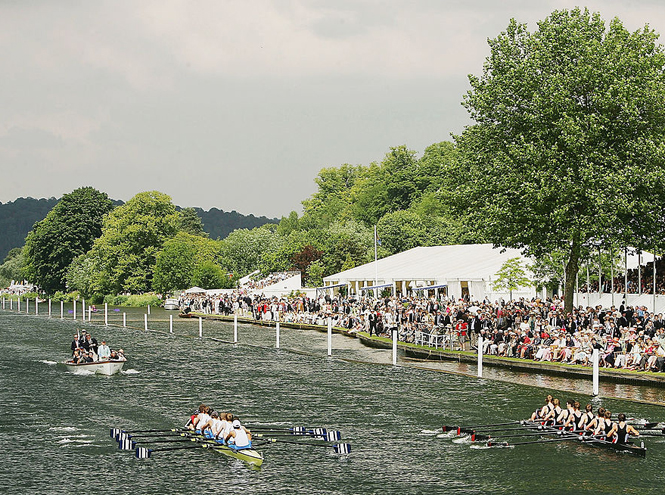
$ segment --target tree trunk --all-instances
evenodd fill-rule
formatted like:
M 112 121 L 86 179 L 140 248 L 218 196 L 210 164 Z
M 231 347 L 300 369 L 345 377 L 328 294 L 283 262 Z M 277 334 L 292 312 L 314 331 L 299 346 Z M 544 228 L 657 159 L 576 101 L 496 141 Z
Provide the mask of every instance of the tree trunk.
M 565 268 L 564 307 L 564 313 L 567 314 L 571 312 L 573 308 L 573 300 L 576 278 L 579 270 L 580 250 L 579 236 L 575 236 L 571 244 L 569 254 L 568 261 Z

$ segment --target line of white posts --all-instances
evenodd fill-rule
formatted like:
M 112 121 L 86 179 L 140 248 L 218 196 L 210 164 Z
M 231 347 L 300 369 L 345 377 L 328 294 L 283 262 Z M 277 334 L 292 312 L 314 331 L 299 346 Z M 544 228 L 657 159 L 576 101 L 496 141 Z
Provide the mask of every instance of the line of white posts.
M 332 357 L 332 318 L 327 318 L 327 355 Z M 397 366 L 398 333 L 398 329 L 393 329 L 392 336 L 393 343 L 392 352 L 392 364 Z M 233 331 L 233 343 L 238 343 L 238 314 L 234 312 Z M 280 349 L 280 320 L 279 314 L 276 321 L 275 348 Z M 148 306 L 147 311 L 144 315 L 144 330 L 148 332 L 148 317 L 150 314 L 150 306 Z M 198 321 L 199 337 L 203 338 L 203 318 L 199 316 Z M 108 303 L 104 303 L 104 325 L 108 327 Z M 85 299 L 82 299 L 82 321 L 86 321 L 86 310 Z M 173 315 L 169 315 L 169 333 L 173 335 Z M 75 299 L 73 302 L 73 319 L 77 320 L 77 304 Z M 60 319 L 64 318 L 64 302 L 60 300 Z M 52 317 L 52 301 L 48 298 L 48 316 Z M 92 321 L 92 307 L 88 305 L 87 321 Z M 35 314 L 39 315 L 39 302 L 35 298 Z M 127 327 L 126 313 L 123 313 L 123 327 Z M 26 299 L 25 303 L 27 315 L 29 311 L 29 300 Z M 2 309 L 6 309 L 6 301 L 4 297 L 2 299 Z M 17 301 L 19 313 L 21 310 L 21 297 Z M 13 310 L 13 299 L 9 299 L 10 309 Z M 479 355 L 479 364 L 483 358 Z

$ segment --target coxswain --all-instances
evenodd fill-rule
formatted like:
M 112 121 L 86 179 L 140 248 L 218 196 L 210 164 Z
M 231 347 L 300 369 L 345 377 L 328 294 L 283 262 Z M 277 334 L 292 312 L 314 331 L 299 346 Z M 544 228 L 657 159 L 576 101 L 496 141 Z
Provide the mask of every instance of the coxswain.
M 232 423 L 232 429 L 225 438 L 225 442 L 228 444 L 233 444 L 236 449 L 251 448 L 251 432 L 241 425 L 239 419 L 235 418 Z M 233 440 L 231 443 L 231 438 Z
M 594 415 L 592 411 L 592 405 L 588 403 L 585 407 L 585 412 L 581 414 L 581 418 L 577 424 L 577 430 L 585 430 L 587 425 L 594 419 Z
M 611 430 L 607 434 L 607 438 L 617 444 L 628 444 L 630 435 L 639 436 L 639 432 L 631 425 L 626 422 L 626 415 L 623 413 L 618 413 L 618 422 L 614 423 Z
M 531 416 L 530 421 L 534 421 L 544 419 L 547 415 L 554 407 L 552 401 L 553 399 L 552 395 L 547 395 L 545 401 L 545 405 L 541 408 L 537 409 Z
M 208 408 L 209 407 L 202 403 L 199 407 L 197 412 L 190 417 L 190 420 L 187 425 L 188 429 L 193 430 L 195 430 L 197 424 L 200 420 L 203 414 L 205 414 L 205 413 Z

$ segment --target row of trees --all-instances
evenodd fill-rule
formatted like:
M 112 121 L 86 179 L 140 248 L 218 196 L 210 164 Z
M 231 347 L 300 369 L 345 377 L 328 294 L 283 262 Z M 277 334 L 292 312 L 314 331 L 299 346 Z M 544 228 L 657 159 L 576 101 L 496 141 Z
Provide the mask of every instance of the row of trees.
M 234 231 L 223 241 L 212 241 L 202 234 L 195 211 L 177 213 L 169 198 L 157 192 L 139 194 L 127 204 L 110 211 L 106 196 L 89 190 L 57 207 L 28 237 L 23 254 L 26 273 L 48 291 L 67 286 L 88 293 L 155 290 L 164 292 L 192 284 L 221 286 L 257 268 L 265 272 L 300 268 L 313 286 L 321 283 L 321 277 L 374 259 L 374 226 L 380 240 L 379 257 L 419 246 L 481 242 L 522 249 L 537 259 L 534 270 L 546 280 L 564 279 L 567 308 L 571 307 L 574 282 L 580 266 L 600 245 L 610 249 L 630 246 L 661 253 L 665 239 L 665 55 L 656 33 L 646 27 L 631 34 L 616 18 L 607 25 L 598 14 L 576 9 L 555 11 L 530 33 L 525 25 L 512 20 L 506 31 L 489 41 L 491 51 L 480 76 L 470 76 L 471 87 L 463 102 L 474 122 L 451 142 L 434 143 L 421 156 L 404 146 L 393 147 L 379 163 L 323 168 L 315 179 L 319 189 L 303 203 L 303 215 L 293 212 L 275 225 Z M 49 228 L 68 233 L 55 237 Z

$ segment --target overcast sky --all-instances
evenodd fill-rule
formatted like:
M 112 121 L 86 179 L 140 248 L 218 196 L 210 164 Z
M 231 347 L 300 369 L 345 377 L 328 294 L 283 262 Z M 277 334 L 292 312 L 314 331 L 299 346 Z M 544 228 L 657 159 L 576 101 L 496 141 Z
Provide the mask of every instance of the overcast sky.
M 512 16 L 530 27 L 554 10 L 580 4 L 572 1 L 494 0 L 420 0 L 398 1 L 346 0 L 310 1 L 299 0 L 129 1 L 0 0 L 0 203 L 23 197 L 58 197 L 82 186 L 93 186 L 115 199 L 127 200 L 140 191 L 158 190 L 171 196 L 175 204 L 278 217 L 301 209 L 300 202 L 315 191 L 314 179 L 321 168 L 380 161 L 391 146 L 406 145 L 420 155 L 428 145 L 448 139 L 470 122 L 461 103 L 469 73 L 480 74 L 488 49 L 486 40 L 505 30 Z M 665 2 L 657 0 L 605 0 L 584 4 L 607 20 L 617 15 L 631 31 L 648 24 L 665 35 Z

